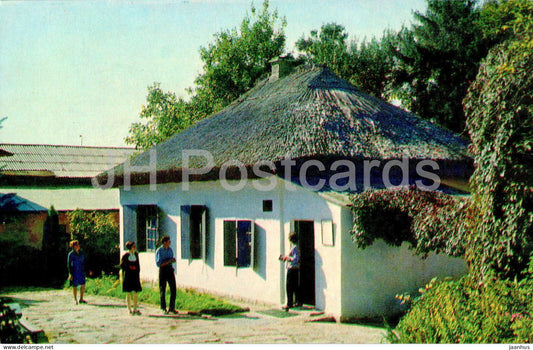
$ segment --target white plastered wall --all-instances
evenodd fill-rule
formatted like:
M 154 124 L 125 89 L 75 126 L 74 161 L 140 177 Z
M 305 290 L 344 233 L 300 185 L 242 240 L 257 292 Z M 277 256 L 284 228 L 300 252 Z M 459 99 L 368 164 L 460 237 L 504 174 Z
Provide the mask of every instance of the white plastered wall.
M 408 249 L 408 244 L 404 243 L 400 248 L 387 245 L 383 240 L 376 240 L 374 244 L 365 249 L 358 248 L 352 240 L 350 233 L 352 218 L 349 208 L 343 208 L 343 222 L 342 243 L 342 318 L 347 319 L 354 317 L 372 317 L 395 314 L 401 310 L 400 302 L 394 298 L 396 294 L 409 294 L 415 297 L 418 293 L 418 288 L 425 286 L 433 277 L 443 278 L 448 277 L 457 278 L 467 273 L 467 266 L 463 259 L 442 255 L 430 254 L 426 260 L 414 255 L 412 250 Z
M 164 213 L 165 218 L 162 224 L 162 234 L 169 234 L 172 241 L 171 245 L 179 261 L 175 264 L 177 285 L 192 287 L 242 298 L 277 304 L 285 303 L 285 268 L 278 258 L 280 254 L 285 254 L 289 246 L 288 239 L 291 220 L 313 220 L 315 228 L 315 253 L 316 305 L 318 309 L 339 313 L 341 305 L 340 292 L 341 285 L 340 264 L 340 233 L 341 207 L 325 200 L 315 193 L 296 186 L 288 187 L 284 181 L 276 178 L 277 184 L 274 190 L 266 192 L 255 189 L 252 184 L 255 180 L 249 180 L 243 190 L 233 192 L 224 189 L 218 181 L 199 182 L 189 183 L 189 191 L 183 191 L 180 184 L 157 184 L 157 191 L 150 191 L 148 186 L 134 186 L 128 191 L 121 190 L 121 246 L 123 250 L 126 239 L 136 240 L 130 232 L 135 231 L 134 211 L 128 205 L 157 205 Z M 223 266 L 223 220 L 255 220 L 257 232 L 257 268 L 239 268 Z M 181 260 L 180 224 L 180 205 L 206 205 L 209 211 L 209 251 L 207 260 Z M 157 281 L 158 273 L 153 252 L 140 253 L 142 280 Z M 321 220 L 332 220 L 335 224 L 335 241 L 333 246 L 322 245 L 321 228 Z M 273 212 L 262 212 L 262 200 L 273 200 Z
M 88 187 L 57 187 L 55 188 L 1 188 L 0 192 L 5 193 L 15 193 L 20 197 L 35 203 L 47 209 L 53 205 L 56 210 L 63 211 L 79 209 L 90 210 L 102 210 L 119 209 L 119 190 L 115 189 L 104 189 Z
M 315 286 L 316 308 L 340 319 L 344 318 L 389 315 L 399 310 L 399 303 L 393 296 L 407 292 L 413 293 L 435 276 L 447 276 L 458 277 L 466 272 L 466 265 L 462 259 L 431 255 L 425 261 L 415 256 L 406 247 L 390 247 L 380 240 L 365 250 L 357 248 L 351 239 L 352 216 L 349 208 L 325 199 L 311 191 L 295 186 L 290 191 L 284 181 L 279 179 L 276 188 L 268 192 L 257 191 L 251 184 L 256 180 L 249 181 L 243 190 L 231 192 L 221 187 L 219 181 L 199 182 L 191 183 L 188 191 L 181 191 L 181 184 L 158 184 L 156 192 L 150 191 L 148 186 L 137 186 L 128 191 L 121 191 L 121 203 L 125 206 L 121 210 L 121 246 L 123 250 L 125 240 L 135 239 L 125 228 L 134 224 L 134 212 L 127 205 L 156 205 L 166 214 L 162 224 L 163 234 L 169 234 L 178 261 L 175 265 L 178 285 L 191 287 L 246 299 L 276 304 L 285 304 L 285 269 L 278 256 L 286 253 L 289 247 L 288 237 L 292 220 L 310 220 L 314 221 L 315 247 Z M 258 230 L 258 268 L 239 268 L 223 266 L 223 220 L 254 220 Z M 206 205 L 209 211 L 209 252 L 207 261 L 181 259 L 181 228 L 180 205 Z M 158 271 L 155 262 L 155 253 L 140 253 L 141 267 L 141 277 L 145 280 L 157 281 Z M 325 245 L 322 241 L 321 220 L 331 220 L 334 225 L 334 245 Z M 273 212 L 262 212 L 262 202 L 265 198 L 273 201 Z
M 128 210 L 127 205 L 157 205 L 163 212 L 165 218 L 162 223 L 162 234 L 171 235 L 171 246 L 175 253 L 178 261 L 175 265 L 177 285 L 213 291 L 235 297 L 279 304 L 279 294 L 281 281 L 279 256 L 280 252 L 280 191 L 261 192 L 251 186 L 251 181 L 248 181 L 245 189 L 238 191 L 229 191 L 221 187 L 218 181 L 190 183 L 187 191 L 182 190 L 181 184 L 159 184 L 155 192 L 149 190 L 149 186 L 135 186 L 129 191 L 121 190 L 122 213 Z M 223 220 L 253 220 L 256 226 L 257 262 L 256 267 L 238 268 L 224 265 L 224 248 Z M 208 209 L 209 231 L 208 256 L 205 262 L 200 259 L 186 260 L 181 258 L 181 224 L 180 209 L 181 205 L 205 205 Z M 158 271 L 155 262 L 155 253 L 140 253 L 141 267 L 141 279 L 146 280 L 157 281 Z M 273 212 L 263 212 L 262 208 L 263 200 L 273 200 Z M 121 214 L 121 219 L 124 223 L 125 231 L 128 226 L 125 221 L 132 220 Z M 128 236 L 128 232 L 123 232 L 122 237 Z M 121 245 L 124 250 L 124 237 Z
M 323 199 L 318 194 L 300 187 L 295 187 L 291 190 L 284 187 L 283 194 L 284 216 L 283 220 L 284 224 L 284 245 L 288 251 L 289 244 L 288 235 L 291 229 L 291 220 L 308 220 L 314 222 L 315 272 L 315 300 L 317 310 L 321 310 L 331 314 L 340 314 L 341 310 L 341 300 L 340 296 L 341 288 L 341 257 L 340 242 L 341 206 Z M 324 245 L 322 241 L 322 230 L 321 223 L 323 220 L 328 221 L 332 221 L 334 226 L 334 240 L 333 245 Z M 284 299 L 286 292 L 284 290 L 282 294 Z M 283 298 L 282 302 L 286 302 Z

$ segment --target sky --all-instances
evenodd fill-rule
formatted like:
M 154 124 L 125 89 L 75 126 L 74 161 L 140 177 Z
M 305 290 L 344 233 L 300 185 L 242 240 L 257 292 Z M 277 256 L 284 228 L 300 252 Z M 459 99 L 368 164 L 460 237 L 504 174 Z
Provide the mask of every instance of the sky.
M 158 81 L 163 89 L 186 97 L 185 89 L 192 86 L 195 78 L 201 71 L 202 65 L 198 50 L 213 41 L 213 35 L 220 31 L 237 27 L 249 12 L 252 3 L 260 9 L 263 0 L 171 0 L 89 1 L 82 0 L 58 1 L 0 1 L 0 119 L 6 117 L 0 130 L 0 143 L 46 144 L 123 147 L 131 123 L 137 122 L 150 85 Z M 351 39 L 379 37 L 387 29 L 397 30 L 412 23 L 413 11 L 426 11 L 426 0 L 270 0 L 270 7 L 286 18 L 286 52 L 294 52 L 294 42 L 325 24 L 333 22 L 344 25 Z

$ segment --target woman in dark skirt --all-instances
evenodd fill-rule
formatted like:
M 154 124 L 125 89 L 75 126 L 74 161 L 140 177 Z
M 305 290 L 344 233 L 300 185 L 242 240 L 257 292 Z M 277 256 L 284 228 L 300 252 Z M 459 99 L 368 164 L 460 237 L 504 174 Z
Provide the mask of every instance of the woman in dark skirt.
M 140 311 L 137 309 L 138 305 L 138 297 L 137 292 L 142 291 L 140 280 L 140 270 L 139 257 L 136 251 L 136 243 L 130 241 L 126 243 L 126 248 L 129 250 L 121 257 L 121 268 L 123 271 L 123 291 L 126 292 L 126 299 L 128 310 L 131 315 L 140 315 Z

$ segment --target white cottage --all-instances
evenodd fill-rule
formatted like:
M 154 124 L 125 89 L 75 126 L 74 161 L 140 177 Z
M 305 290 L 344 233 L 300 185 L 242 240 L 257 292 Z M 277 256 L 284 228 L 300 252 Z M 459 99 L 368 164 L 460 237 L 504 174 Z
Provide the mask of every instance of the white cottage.
M 121 247 L 129 240 L 136 241 L 140 252 L 141 278 L 156 281 L 158 275 L 154 255 L 160 236 L 170 235 L 177 260 L 175 267 L 178 285 L 229 296 L 279 305 L 285 303 L 285 268 L 277 258 L 289 250 L 288 233 L 294 230 L 299 236 L 301 255 L 300 282 L 304 302 L 340 319 L 386 315 L 398 311 L 399 306 L 393 295 L 419 288 L 435 276 L 459 276 L 467 270 L 464 261 L 446 256 L 431 256 L 425 260 L 415 257 L 406 246 L 392 248 L 381 241 L 364 250 L 354 244 L 350 235 L 352 224 L 349 195 L 367 189 L 409 184 L 423 186 L 431 190 L 454 191 L 447 184 L 465 181 L 470 162 L 466 154 L 466 142 L 452 133 L 382 101 L 362 93 L 323 67 L 305 66 L 296 68 L 286 76 L 272 75 L 225 109 L 100 176 L 100 182 L 120 187 Z M 288 71 L 275 66 L 274 73 Z

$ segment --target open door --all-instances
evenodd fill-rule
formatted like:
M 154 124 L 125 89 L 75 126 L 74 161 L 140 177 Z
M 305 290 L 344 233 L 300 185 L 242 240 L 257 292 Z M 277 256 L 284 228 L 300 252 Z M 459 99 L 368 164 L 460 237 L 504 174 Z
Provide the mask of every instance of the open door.
M 298 236 L 298 245 L 300 253 L 300 289 L 301 301 L 305 304 L 314 306 L 316 304 L 315 297 L 315 248 L 314 244 L 315 240 L 314 225 L 314 221 L 294 221 L 294 231 Z

